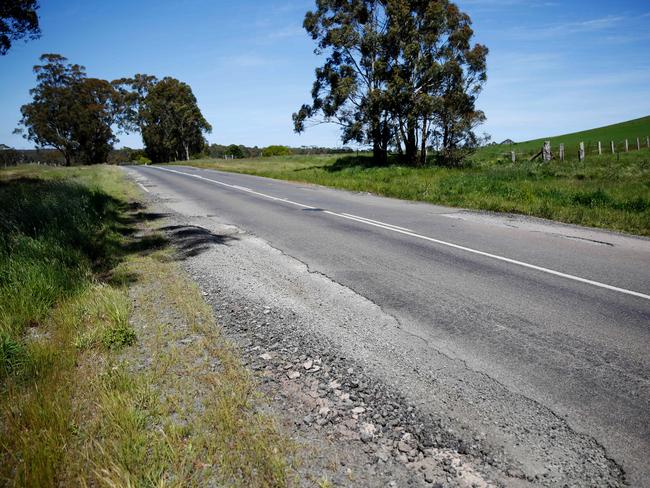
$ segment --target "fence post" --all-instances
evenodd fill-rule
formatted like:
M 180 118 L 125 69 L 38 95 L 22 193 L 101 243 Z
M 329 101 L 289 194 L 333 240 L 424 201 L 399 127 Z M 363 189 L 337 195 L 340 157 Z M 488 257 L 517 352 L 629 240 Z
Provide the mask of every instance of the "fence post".
M 640 138 L 638 137 L 636 138 L 637 146 L 637 150 L 640 150 L 641 147 L 640 142 Z
M 579 159 L 580 161 L 584 161 L 585 159 L 585 147 L 584 142 L 580 142 L 579 147 Z
M 560 143 L 559 148 L 559 157 L 560 161 L 564 161 L 565 157 L 565 148 L 564 143 Z
M 516 155 L 515 151 L 511 151 L 511 159 L 514 164 L 516 161 Z
M 611 141 L 611 149 L 612 155 L 614 155 L 616 151 L 615 150 L 615 145 L 614 141 Z
M 598 141 L 598 151 L 599 155 L 602 155 L 602 145 L 600 141 Z
M 546 163 L 547 162 L 551 160 L 551 145 L 550 141 L 545 141 L 543 147 L 543 159 Z
M 650 136 L 647 136 L 646 141 L 648 149 L 649 147 L 650 149 Z
M 625 152 L 629 152 L 629 146 L 628 139 L 625 139 Z

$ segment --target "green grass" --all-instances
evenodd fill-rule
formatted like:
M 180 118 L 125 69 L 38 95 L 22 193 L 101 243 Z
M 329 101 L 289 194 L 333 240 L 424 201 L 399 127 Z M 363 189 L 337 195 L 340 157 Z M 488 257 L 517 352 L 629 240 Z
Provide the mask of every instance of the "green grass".
M 112 331 L 118 330 L 128 335 L 134 332 L 122 318 L 128 313 L 128 303 L 123 292 L 106 293 L 97 283 L 98 274 L 106 272 L 115 262 L 122 239 L 120 218 L 125 205 L 122 200 L 130 191 L 121 180 L 121 172 L 115 168 L 81 168 L 69 170 L 22 167 L 0 172 L 0 283 L 0 484 L 10 486 L 51 486 L 55 484 L 69 444 L 75 415 L 73 398 L 77 379 L 75 372 L 79 355 L 74 339 L 87 322 L 81 318 L 101 315 L 105 319 L 92 325 L 112 338 Z M 95 354 L 101 354 L 101 350 L 119 346 L 118 342 L 98 343 Z M 101 307 L 92 307 L 93 301 L 101 295 Z
M 118 218 L 121 204 L 117 197 L 98 189 L 93 183 L 96 173 L 89 171 L 79 171 L 66 181 L 29 178 L 25 169 L 2 173 L 0 184 L 0 201 L 4 202 L 0 214 L 0 335 L 11 340 L 21 337 L 27 327 L 36 328 L 42 323 L 51 309 L 59 302 L 83 292 L 92 281 L 93 274 L 110 267 L 119 247 Z M 5 360 L 0 356 L 0 365 Z
M 239 160 L 197 160 L 182 164 L 322 185 L 354 191 L 368 192 L 391 197 L 472 209 L 523 214 L 588 226 L 599 227 L 646 236 L 650 235 L 650 150 L 642 149 L 613 158 L 607 155 L 590 157 L 584 162 L 573 161 L 529 162 L 489 161 L 463 168 L 450 168 L 436 167 L 414 168 L 395 165 L 376 167 L 369 156 L 346 157 L 332 156 L 296 156 Z
M 171 260 L 172 251 L 164 249 L 165 238 L 146 229 L 142 207 L 132 200 L 139 194 L 118 167 L 56 168 L 29 166 L 0 171 L 0 446 L 0 486 L 42 487 L 53 486 L 221 486 L 282 487 L 291 482 L 288 458 L 293 445 L 280 434 L 272 418 L 258 412 L 256 383 L 239 361 L 236 349 L 225 341 L 198 289 Z M 217 371 L 196 366 L 209 359 L 222 365 Z M 179 340 L 190 335 L 196 342 L 186 349 Z M 181 323 L 170 322 L 169 317 L 177 317 Z

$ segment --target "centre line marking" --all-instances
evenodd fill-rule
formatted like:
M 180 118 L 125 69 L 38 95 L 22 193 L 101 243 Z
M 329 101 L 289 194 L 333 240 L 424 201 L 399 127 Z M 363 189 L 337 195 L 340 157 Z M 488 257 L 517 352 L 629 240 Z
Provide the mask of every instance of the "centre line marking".
M 617 292 L 645 299 L 650 300 L 650 295 L 569 274 L 505 257 L 422 235 L 404 228 L 366 218 L 344 213 L 339 213 L 327 210 L 322 211 L 326 214 L 380 228 L 448 247 L 515 265 L 582 283 Z M 154 166 L 148 166 L 151 168 L 200 179 L 236 190 L 253 194 L 276 201 L 284 202 L 304 208 L 315 209 L 316 207 L 303 204 L 286 199 L 276 197 L 235 185 L 228 184 L 220 181 L 171 169 Z
M 370 218 L 362 217 L 353 214 L 343 213 L 342 214 L 343 216 L 350 217 L 355 219 L 359 219 L 376 224 L 384 225 L 400 230 L 408 232 L 413 232 L 413 231 L 407 228 L 402 227 L 391 224 L 389 224 L 371 219 Z

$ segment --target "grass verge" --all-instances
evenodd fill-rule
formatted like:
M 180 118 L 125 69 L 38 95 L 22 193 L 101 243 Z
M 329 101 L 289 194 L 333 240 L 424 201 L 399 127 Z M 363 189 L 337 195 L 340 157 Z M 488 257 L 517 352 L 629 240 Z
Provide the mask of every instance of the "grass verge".
M 171 252 L 162 246 L 164 239 L 144 227 L 142 208 L 132 202 L 137 192 L 117 167 L 55 168 L 22 167 L 0 173 L 0 226 L 0 466 L 0 484 L 8 486 L 197 486 L 214 485 L 275 487 L 291 484 L 291 444 L 277 430 L 273 419 L 258 412 L 255 383 L 239 361 L 236 350 L 222 338 L 209 308 L 196 288 L 173 261 Z
M 621 154 L 618 158 L 610 156 L 594 156 L 583 162 L 574 161 L 545 163 L 529 162 L 513 163 L 499 159 L 477 162 L 471 167 L 458 169 L 438 167 L 413 168 L 396 165 L 376 167 L 369 156 L 346 157 L 330 156 L 295 156 L 241 160 L 197 160 L 179 163 L 202 167 L 322 185 L 354 191 L 363 191 L 391 197 L 473 209 L 522 214 L 593 227 L 599 227 L 646 236 L 650 236 L 650 150 L 644 150 Z

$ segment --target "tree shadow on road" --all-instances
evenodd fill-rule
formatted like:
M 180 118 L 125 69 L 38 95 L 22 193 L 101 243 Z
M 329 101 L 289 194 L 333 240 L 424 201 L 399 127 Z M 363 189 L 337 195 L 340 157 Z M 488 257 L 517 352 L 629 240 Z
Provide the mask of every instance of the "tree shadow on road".
M 205 252 L 215 245 L 225 245 L 232 241 L 237 240 L 236 236 L 216 234 L 205 228 L 199 226 L 189 225 L 173 225 L 160 228 L 160 230 L 165 232 L 170 244 L 176 249 L 175 256 L 178 260 L 184 260 L 190 257 L 196 256 Z

